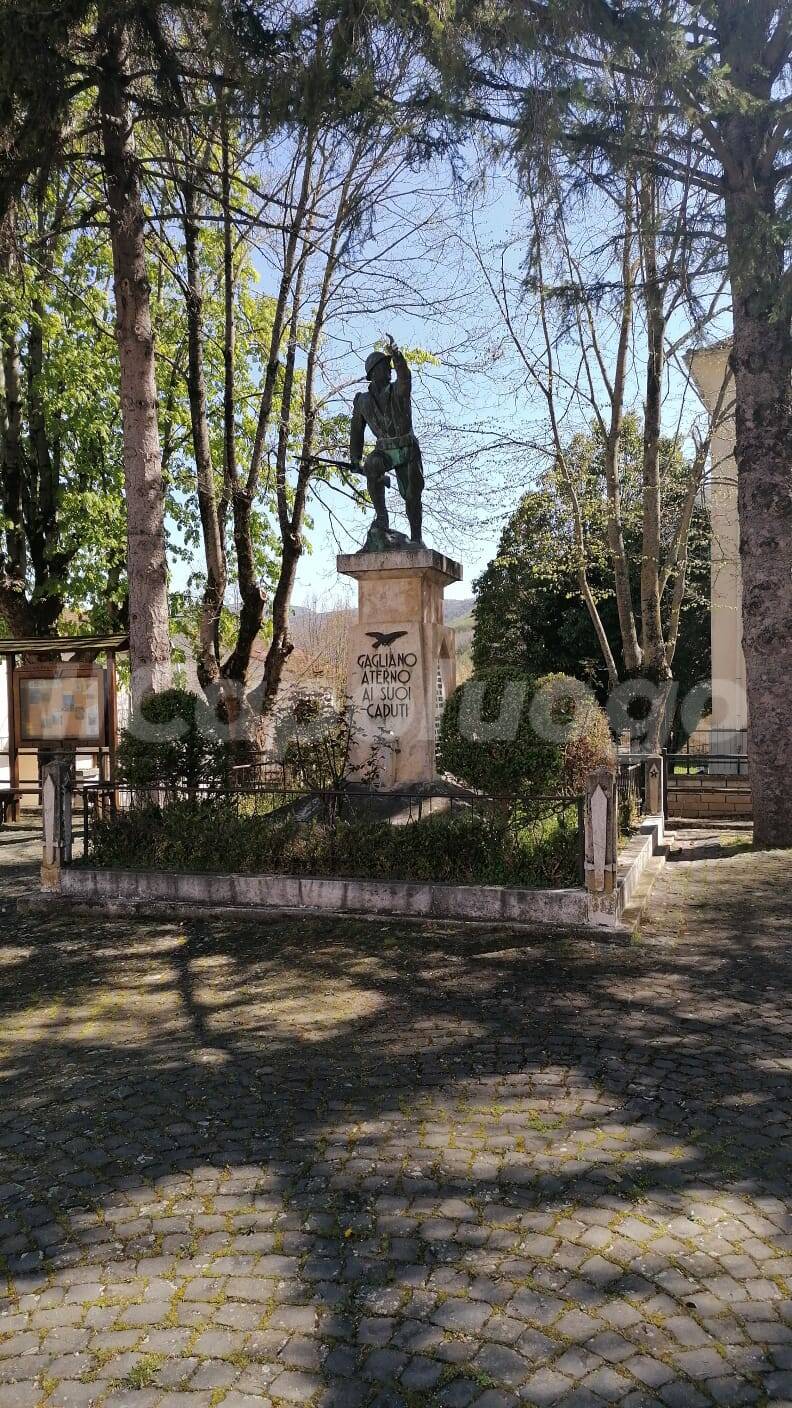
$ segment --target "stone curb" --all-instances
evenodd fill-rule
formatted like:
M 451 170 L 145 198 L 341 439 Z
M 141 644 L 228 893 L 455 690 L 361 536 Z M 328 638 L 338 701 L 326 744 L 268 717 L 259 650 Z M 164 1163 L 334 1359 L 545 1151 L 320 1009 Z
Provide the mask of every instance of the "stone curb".
M 587 926 L 586 894 L 582 889 L 536 890 L 489 886 L 457 886 L 436 884 L 306 876 L 217 874 L 99 869 L 76 866 L 61 871 L 59 896 L 84 901 L 156 902 L 222 909 L 327 913 L 511 924 L 574 929 Z
M 607 943 L 629 943 L 643 907 L 634 903 L 645 871 L 654 862 L 664 863 L 666 851 L 662 818 L 647 818 L 620 858 L 617 893 L 591 896 L 582 889 L 536 890 L 491 886 L 458 886 L 327 877 L 111 870 L 76 866 L 61 870 L 58 889 L 19 902 L 19 907 L 38 912 L 56 905 L 72 912 L 100 911 L 110 915 L 193 918 L 197 911 L 206 916 L 230 918 L 316 916 L 331 913 L 362 919 L 389 917 L 411 922 L 431 920 L 495 925 L 533 932 L 549 929 L 559 936 L 573 934 Z

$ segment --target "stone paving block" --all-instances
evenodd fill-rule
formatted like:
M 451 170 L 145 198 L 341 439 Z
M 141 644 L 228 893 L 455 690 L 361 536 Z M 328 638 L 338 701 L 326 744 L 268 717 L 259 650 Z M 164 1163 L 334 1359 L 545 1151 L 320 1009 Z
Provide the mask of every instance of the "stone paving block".
M 186 1383 L 191 1377 L 200 1363 L 193 1355 L 176 1359 L 166 1360 L 158 1367 L 154 1376 L 154 1381 L 158 1387 L 172 1389 L 186 1387 Z M 191 1384 L 190 1387 L 197 1389 L 203 1386 Z
M 103 1408 L 158 1408 L 162 1395 L 157 1391 L 145 1390 L 120 1389 L 111 1392 L 104 1401 Z
M 475 1408 L 517 1408 L 519 1401 L 513 1394 L 494 1389 L 489 1389 L 474 1400 Z
M 558 1342 L 539 1331 L 529 1328 L 518 1340 L 515 1347 L 523 1357 L 532 1364 L 542 1363 L 552 1356 L 558 1347 Z
M 317 1329 L 318 1317 L 316 1308 L 312 1306 L 286 1306 L 277 1307 L 270 1316 L 269 1325 L 273 1328 L 280 1328 L 309 1333 Z
M 586 1347 L 591 1352 L 612 1363 L 617 1364 L 630 1357 L 634 1352 L 634 1345 L 616 1332 L 611 1330 L 606 1330 L 587 1341 Z
M 107 1383 L 103 1381 L 87 1383 L 63 1377 L 52 1390 L 49 1396 L 48 1402 L 54 1408 L 94 1408 L 101 1403 L 107 1393 Z
M 565 1313 L 553 1324 L 554 1331 L 568 1340 L 581 1343 L 592 1337 L 600 1328 L 599 1322 L 580 1310 L 573 1310 Z
M 0 1385 L 0 1408 L 36 1408 L 41 1398 L 41 1393 L 35 1384 L 16 1383 L 12 1385 Z
M 712 1349 L 705 1347 L 676 1353 L 675 1358 L 687 1375 L 695 1381 L 709 1380 L 729 1373 L 731 1367 L 728 1361 Z
M 271 1401 L 263 1396 L 241 1393 L 233 1389 L 222 1401 L 223 1408 L 271 1408 Z
M 606 1402 L 617 1402 L 629 1392 L 632 1387 L 632 1381 L 611 1366 L 601 1365 L 585 1377 L 582 1382 L 582 1386 L 595 1394 Z M 558 1368 L 562 1368 L 559 1360 Z
M 158 1408 L 212 1408 L 212 1394 L 208 1391 L 195 1391 L 185 1390 L 167 1392 L 159 1401 Z
M 292 1335 L 279 1352 L 278 1358 L 282 1363 L 291 1367 L 313 1370 L 319 1370 L 327 1353 L 327 1347 L 317 1340 L 306 1336 Z
M 442 1408 L 467 1408 L 480 1392 L 480 1386 L 469 1380 L 459 1379 L 449 1384 L 438 1392 L 437 1399 Z
M 525 1319 L 541 1326 L 551 1325 L 558 1320 L 564 1309 L 564 1302 L 552 1296 L 539 1294 L 531 1291 L 520 1291 L 507 1304 L 506 1313 L 515 1318 Z
M 338 1345 L 329 1352 L 324 1366 L 328 1374 L 338 1374 L 345 1378 L 350 1377 L 357 1372 L 359 1355 L 358 1350 L 346 1345 Z
M 33 1332 L 12 1333 L 8 1339 L 0 1339 L 0 1360 L 26 1354 L 37 1350 L 39 1345 L 39 1335 Z
M 197 1367 L 190 1382 L 190 1387 L 194 1389 L 207 1389 L 211 1390 L 230 1387 L 239 1376 L 239 1366 L 220 1360 L 206 1360 Z
M 759 1398 L 762 1392 L 758 1386 L 736 1376 L 729 1376 L 713 1380 L 711 1384 L 704 1385 L 716 1403 L 725 1408 L 739 1408 L 743 1405 L 752 1404 Z
M 450 1299 L 442 1304 L 432 1315 L 433 1321 L 446 1330 L 464 1332 L 475 1332 L 481 1330 L 492 1314 L 490 1306 L 482 1302 L 471 1302 L 459 1299 Z
M 563 1408 L 600 1408 L 602 1399 L 585 1388 L 578 1386 L 564 1395 L 559 1401 Z
M 435 1387 L 443 1375 L 443 1366 L 435 1361 L 424 1356 L 417 1355 L 409 1360 L 401 1375 L 401 1384 L 410 1391 L 427 1390 Z
M 697 1389 L 691 1384 L 683 1381 L 674 1381 L 664 1386 L 660 1391 L 660 1396 L 663 1402 L 670 1408 L 705 1408 L 710 1401 L 708 1397 Z
M 289 1402 L 302 1403 L 309 1402 L 322 1386 L 322 1382 L 319 1377 L 298 1371 L 286 1371 L 274 1379 L 271 1386 L 272 1397 L 276 1399 L 281 1398 Z
M 602 1365 L 599 1356 L 579 1347 L 573 1347 L 567 1349 L 554 1360 L 554 1367 L 574 1381 L 578 1381 Z
M 194 1342 L 192 1348 L 199 1357 L 225 1358 L 242 1351 L 245 1340 L 245 1336 L 241 1333 L 229 1330 L 212 1329 L 202 1332 Z
M 518 1387 L 526 1381 L 532 1372 L 532 1365 L 527 1359 L 506 1346 L 490 1344 L 484 1347 L 471 1362 L 476 1370 L 509 1387 Z
M 649 1356 L 640 1355 L 624 1362 L 624 1368 L 649 1388 L 656 1389 L 673 1379 L 674 1375 L 667 1365 Z
M 573 1386 L 571 1381 L 555 1370 L 548 1367 L 540 1369 L 529 1378 L 523 1389 L 528 1402 L 535 1403 L 540 1408 L 544 1408 L 544 1405 L 556 1403 L 567 1393 L 571 1391 Z
M 783 1398 L 792 1398 L 792 1372 L 786 1371 L 778 1371 L 763 1376 L 763 1382 L 765 1389 L 772 1402 Z

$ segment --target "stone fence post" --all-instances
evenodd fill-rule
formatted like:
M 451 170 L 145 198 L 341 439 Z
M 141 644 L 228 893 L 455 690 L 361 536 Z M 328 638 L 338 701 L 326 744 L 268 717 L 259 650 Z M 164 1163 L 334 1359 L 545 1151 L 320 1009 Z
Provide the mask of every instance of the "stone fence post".
M 661 755 L 650 755 L 644 761 L 644 793 L 645 799 L 644 806 L 645 814 L 651 816 L 658 816 L 664 814 L 664 782 L 663 759 Z
M 616 890 L 618 861 L 618 801 L 616 773 L 610 768 L 600 768 L 591 772 L 586 779 L 584 812 L 585 818 L 585 866 L 586 888 L 590 893 L 611 894 Z
M 41 871 L 42 889 L 59 890 L 61 866 L 72 861 L 72 815 L 73 773 L 71 763 L 60 759 L 46 764 L 42 770 L 43 852 Z

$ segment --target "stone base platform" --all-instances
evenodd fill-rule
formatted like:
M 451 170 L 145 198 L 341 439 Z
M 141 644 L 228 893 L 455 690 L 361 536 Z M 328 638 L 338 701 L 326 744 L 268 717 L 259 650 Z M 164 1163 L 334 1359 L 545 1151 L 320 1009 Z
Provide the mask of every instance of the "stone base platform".
M 462 566 L 438 551 L 423 547 L 379 553 L 341 554 L 337 560 L 338 571 L 358 582 L 358 618 L 352 632 L 347 669 L 347 694 L 355 712 L 356 737 L 351 759 L 362 781 L 366 772 L 373 773 L 379 785 L 389 787 L 410 786 L 436 778 L 436 747 L 438 727 L 444 704 L 456 686 L 455 640 L 453 632 L 445 626 L 443 600 L 446 587 L 463 578 Z

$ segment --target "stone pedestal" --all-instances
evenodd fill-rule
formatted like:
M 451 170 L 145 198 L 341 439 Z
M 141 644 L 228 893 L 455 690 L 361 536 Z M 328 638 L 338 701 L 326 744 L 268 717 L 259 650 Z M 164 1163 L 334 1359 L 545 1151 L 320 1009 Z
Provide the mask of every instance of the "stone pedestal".
M 444 625 L 443 596 L 448 585 L 462 579 L 462 566 L 432 549 L 339 555 L 337 562 L 338 573 L 352 577 L 358 582 L 358 619 L 352 633 L 347 670 L 347 693 L 354 708 L 357 736 L 351 762 L 364 767 L 373 756 L 378 763 L 379 785 L 398 789 L 429 781 L 437 776 L 435 752 L 437 729 L 444 702 L 456 686 L 454 633 Z

